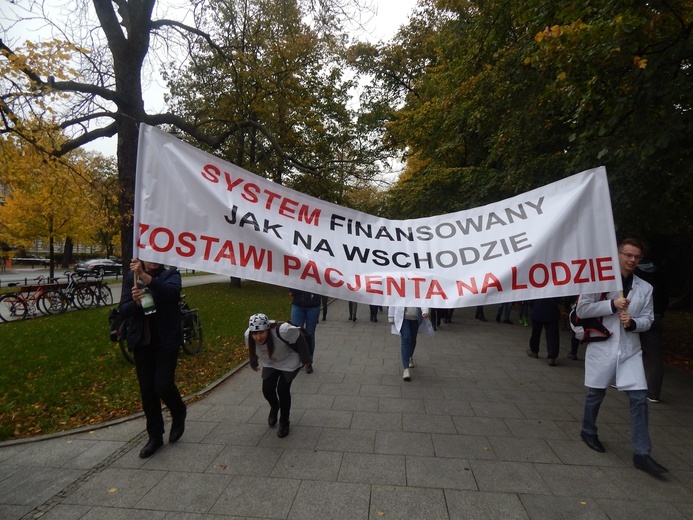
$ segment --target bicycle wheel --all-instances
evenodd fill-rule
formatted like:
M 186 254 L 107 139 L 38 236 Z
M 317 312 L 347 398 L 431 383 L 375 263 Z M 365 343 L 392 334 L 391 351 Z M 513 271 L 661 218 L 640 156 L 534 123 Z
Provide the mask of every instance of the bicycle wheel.
M 43 313 L 47 315 L 57 314 L 65 312 L 68 306 L 67 298 L 64 296 L 62 292 L 56 289 L 48 289 L 38 299 L 36 306 Z
M 203 342 L 202 326 L 199 318 L 196 312 L 189 312 L 184 314 L 182 322 L 184 341 L 183 348 L 186 353 L 190 355 L 195 355 L 201 350 Z
M 87 286 L 76 286 L 72 293 L 72 302 L 76 308 L 81 309 L 85 309 L 94 305 L 94 294 L 92 290 Z
M 102 305 L 109 306 L 113 304 L 113 296 L 112 291 L 108 285 L 101 285 L 95 290 L 96 294 L 97 306 Z
M 28 315 L 28 311 L 26 303 L 14 293 L 8 293 L 0 296 L 0 319 L 5 322 L 15 321 L 26 318 Z
M 120 327 L 118 333 L 119 337 L 118 341 L 120 349 L 123 355 L 128 362 L 132 364 L 136 364 L 135 363 L 134 355 L 132 351 L 128 346 L 127 337 L 127 329 L 126 324 L 127 323 L 123 322 Z

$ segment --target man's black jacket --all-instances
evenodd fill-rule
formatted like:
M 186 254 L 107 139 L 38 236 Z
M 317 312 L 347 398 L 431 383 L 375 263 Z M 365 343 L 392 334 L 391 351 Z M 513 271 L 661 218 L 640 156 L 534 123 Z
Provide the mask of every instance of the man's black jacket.
M 151 326 L 157 328 L 153 333 L 154 337 L 158 337 L 163 348 L 167 350 L 177 350 L 182 344 L 181 314 L 179 305 L 182 283 L 180 274 L 176 268 L 162 269 L 152 274 L 152 280 L 148 287 L 152 294 L 157 311 L 149 317 Z M 122 292 L 119 307 L 120 315 L 126 320 L 127 328 L 127 340 L 130 348 L 138 348 L 142 334 L 145 317 L 143 310 L 132 298 L 133 272 L 128 272 L 123 281 Z

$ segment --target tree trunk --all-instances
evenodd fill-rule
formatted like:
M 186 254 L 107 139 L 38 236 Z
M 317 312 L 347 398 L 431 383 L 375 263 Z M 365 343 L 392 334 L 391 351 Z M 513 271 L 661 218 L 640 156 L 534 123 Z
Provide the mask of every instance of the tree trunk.
M 62 264 L 63 268 L 67 267 L 73 263 L 73 254 L 74 246 L 72 238 L 68 236 L 66 237 L 64 247 L 62 259 Z
M 137 123 L 129 118 L 123 117 L 119 122 L 117 155 L 119 192 L 119 208 L 121 219 L 120 223 L 123 273 L 129 270 L 130 259 L 137 257 L 137 252 L 133 250 L 133 223 L 135 180 L 136 163 L 138 139 L 138 130 Z
M 55 277 L 55 268 L 54 237 L 52 231 L 49 240 L 49 278 L 51 279 Z

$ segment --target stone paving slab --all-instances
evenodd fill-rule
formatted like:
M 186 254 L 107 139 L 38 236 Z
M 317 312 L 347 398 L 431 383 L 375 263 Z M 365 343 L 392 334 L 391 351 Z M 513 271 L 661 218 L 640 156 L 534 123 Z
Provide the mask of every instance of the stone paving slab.
M 411 382 L 403 382 L 398 338 L 390 334 L 385 311 L 377 324 L 367 321 L 368 306 L 359 306 L 358 322 L 347 321 L 346 301 L 331 304 L 327 321 L 318 324 L 314 374 L 301 373 L 294 382 L 290 436 L 280 440 L 267 423 L 268 408 L 260 391 L 260 375 L 245 367 L 189 407 L 185 436 L 175 445 L 167 445 L 149 460 L 137 456 L 146 439 L 142 417 L 99 428 L 25 442 L 0 443 L 0 519 L 92 520 L 149 519 L 181 520 L 272 519 L 578 519 L 693 519 L 693 377 L 670 367 L 666 369 L 662 403 L 649 406 L 655 458 L 671 470 L 667 477 L 655 478 L 633 468 L 627 397 L 610 389 L 599 416 L 600 437 L 608 451 L 602 454 L 589 450 L 579 439 L 583 395 L 583 362 L 567 360 L 568 331 L 561 332 L 563 351 L 556 367 L 547 366 L 543 343 L 538 360 L 525 356 L 530 328 L 474 319 L 474 309 L 457 309 L 450 324 L 442 324 L 434 337 L 419 336 Z M 488 307 L 486 315 L 493 318 L 496 309 Z

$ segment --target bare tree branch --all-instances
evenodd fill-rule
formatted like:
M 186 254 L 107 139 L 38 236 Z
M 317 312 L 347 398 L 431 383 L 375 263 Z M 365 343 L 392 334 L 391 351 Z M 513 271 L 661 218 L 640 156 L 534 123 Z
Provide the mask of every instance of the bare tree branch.
M 60 149 L 52 155 L 63 155 L 97 139 L 105 137 L 111 137 L 117 134 L 117 123 L 114 122 L 105 127 L 98 128 L 94 130 L 86 132 L 73 139 L 70 140 L 63 144 Z M 61 124 L 61 128 L 64 127 L 65 123 Z
M 238 131 L 248 128 L 253 128 L 259 131 L 270 143 L 278 155 L 289 164 L 303 171 L 310 173 L 316 173 L 318 168 L 307 165 L 286 152 L 273 134 L 263 125 L 255 121 L 248 120 L 240 121 L 222 121 L 232 126 L 230 129 L 213 136 L 202 131 L 200 127 L 213 122 L 221 122 L 219 119 L 206 121 L 194 124 L 172 113 L 164 113 L 166 114 L 146 115 L 143 122 L 154 126 L 167 124 L 178 128 L 200 142 L 204 143 L 213 148 L 217 148 L 222 144 L 232 135 Z
M 225 61 L 232 61 L 229 56 L 227 56 L 223 49 L 213 40 L 209 34 L 196 28 L 174 20 L 164 19 L 152 20 L 151 25 L 152 29 L 158 29 L 164 27 L 172 27 L 182 29 L 188 33 L 194 34 L 203 38 L 211 48 L 215 50 Z

